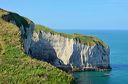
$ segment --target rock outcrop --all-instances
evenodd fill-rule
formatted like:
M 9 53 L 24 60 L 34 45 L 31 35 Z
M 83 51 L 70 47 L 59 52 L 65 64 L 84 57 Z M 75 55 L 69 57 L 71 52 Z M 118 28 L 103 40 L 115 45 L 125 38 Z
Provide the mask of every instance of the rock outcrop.
M 23 24 L 17 23 L 18 22 L 14 19 L 11 19 L 11 14 L 10 14 L 3 16 L 3 19 L 17 25 L 20 29 L 22 34 L 21 34 L 23 42 L 23 47 L 25 52 L 30 55 L 34 58 L 44 61 L 46 61 L 60 68 L 66 68 L 72 70 L 111 70 L 110 64 L 110 60 L 109 56 L 110 54 L 110 50 L 108 46 L 102 46 L 106 44 L 100 42 L 100 40 L 96 42 L 95 40 L 91 40 L 93 43 L 93 45 L 90 45 L 81 41 L 81 39 L 77 38 L 72 38 L 66 37 L 62 35 L 58 34 L 54 34 L 51 32 L 40 30 L 39 32 L 35 32 L 35 24 L 31 21 L 30 20 L 29 24 Z M 20 20 L 24 22 L 21 23 L 24 23 L 25 20 L 22 18 L 20 18 Z M 87 36 L 85 37 L 89 37 L 89 39 L 95 39 L 95 37 L 92 38 L 92 37 Z M 82 40 L 84 37 L 84 36 L 82 36 Z
M 31 55 L 33 56 L 37 56 L 35 57 L 45 61 L 49 62 L 54 65 L 58 67 L 65 68 L 65 67 L 70 68 L 73 70 L 106 70 L 110 70 L 110 61 L 109 57 L 110 51 L 108 46 L 106 47 L 104 47 L 100 45 L 96 44 L 92 46 L 91 46 L 84 44 L 83 44 L 76 40 L 75 39 L 67 38 L 63 36 L 59 35 L 55 35 L 49 32 L 42 31 L 38 32 L 39 33 L 34 32 L 33 37 L 33 41 L 30 47 Z
M 104 47 L 101 45 L 96 44 L 92 46 L 90 46 L 85 44 L 79 43 L 81 42 L 77 40 L 72 38 L 67 38 L 63 36 L 55 34 L 53 34 L 49 32 L 42 31 L 38 32 L 33 32 L 34 30 L 34 23 L 30 23 L 29 27 L 28 28 L 27 27 L 25 32 L 23 25 L 21 25 L 20 30 L 21 30 L 23 35 L 26 38 L 23 38 L 23 46 L 26 53 L 29 54 L 34 58 L 36 58 L 43 61 L 46 61 L 62 69 L 68 69 L 76 71 L 81 70 L 93 70 L 104 71 L 111 70 L 110 65 L 110 60 L 109 56 L 110 54 L 110 50 L 108 46 Z

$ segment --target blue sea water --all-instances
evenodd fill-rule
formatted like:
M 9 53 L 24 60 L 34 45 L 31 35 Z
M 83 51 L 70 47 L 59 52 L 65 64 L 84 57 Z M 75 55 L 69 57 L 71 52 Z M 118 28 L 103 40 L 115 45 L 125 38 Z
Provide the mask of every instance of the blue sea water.
M 110 46 L 111 53 L 110 55 L 110 59 L 112 70 L 113 71 L 107 72 L 86 72 L 88 71 L 84 72 L 76 72 L 72 75 L 76 78 L 76 82 L 79 84 L 128 84 L 128 30 L 56 30 L 60 32 L 71 33 L 69 34 L 74 33 L 78 33 L 87 35 L 91 35 L 99 37 L 101 39 Z M 104 75 L 106 74 L 111 74 L 108 76 Z

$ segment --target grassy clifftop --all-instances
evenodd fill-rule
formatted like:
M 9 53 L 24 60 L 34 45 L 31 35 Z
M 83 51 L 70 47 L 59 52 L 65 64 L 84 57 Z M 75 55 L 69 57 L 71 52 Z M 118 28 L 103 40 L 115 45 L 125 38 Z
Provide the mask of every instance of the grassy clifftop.
M 39 61 L 28 56 L 23 52 L 19 28 L 17 27 L 21 26 L 21 23 L 24 27 L 28 27 L 29 23 L 30 20 L 27 19 L 18 15 L 18 14 L 10 12 L 0 9 L 0 84 L 37 84 L 69 84 L 72 80 L 73 79 L 72 76 L 64 72 L 49 64 L 45 62 Z M 13 24 L 6 20 L 11 20 L 9 19 L 17 21 L 16 22 L 16 25 Z M 5 18 L 6 15 L 8 15 L 10 16 Z
M 100 45 L 106 48 L 107 46 L 104 42 L 96 37 L 92 36 L 88 36 L 75 33 L 73 34 L 68 34 L 57 32 L 56 32 L 53 30 L 47 27 L 37 24 L 36 23 L 35 29 L 36 27 L 35 31 L 37 32 L 42 31 L 49 32 L 54 35 L 59 35 L 67 38 L 74 39 L 78 41 L 83 44 L 90 45 L 88 46 Z

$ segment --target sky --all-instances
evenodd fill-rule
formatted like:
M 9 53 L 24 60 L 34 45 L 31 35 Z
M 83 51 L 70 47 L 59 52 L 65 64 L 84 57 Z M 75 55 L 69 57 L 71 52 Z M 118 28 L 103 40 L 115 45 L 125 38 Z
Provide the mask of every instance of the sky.
M 95 29 L 102 30 L 111 30 L 109 29 L 116 30 L 121 30 L 123 29 L 128 30 L 128 0 L 10 0 L 0 0 L 0 8 L 1 8 L 15 12 L 16 12 L 21 15 L 27 17 L 36 23 L 44 25 L 50 27 L 54 29 L 92 29 L 97 30 Z

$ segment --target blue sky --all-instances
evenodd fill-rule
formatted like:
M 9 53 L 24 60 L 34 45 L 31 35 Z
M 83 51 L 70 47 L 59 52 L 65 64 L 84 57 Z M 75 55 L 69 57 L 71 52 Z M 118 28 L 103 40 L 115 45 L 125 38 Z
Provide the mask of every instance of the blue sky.
M 1 8 L 16 12 L 31 19 L 32 20 L 36 23 L 37 23 L 56 29 L 117 29 L 128 29 L 128 0 L 10 0 L 1 0 L 0 2 L 0 6 Z

